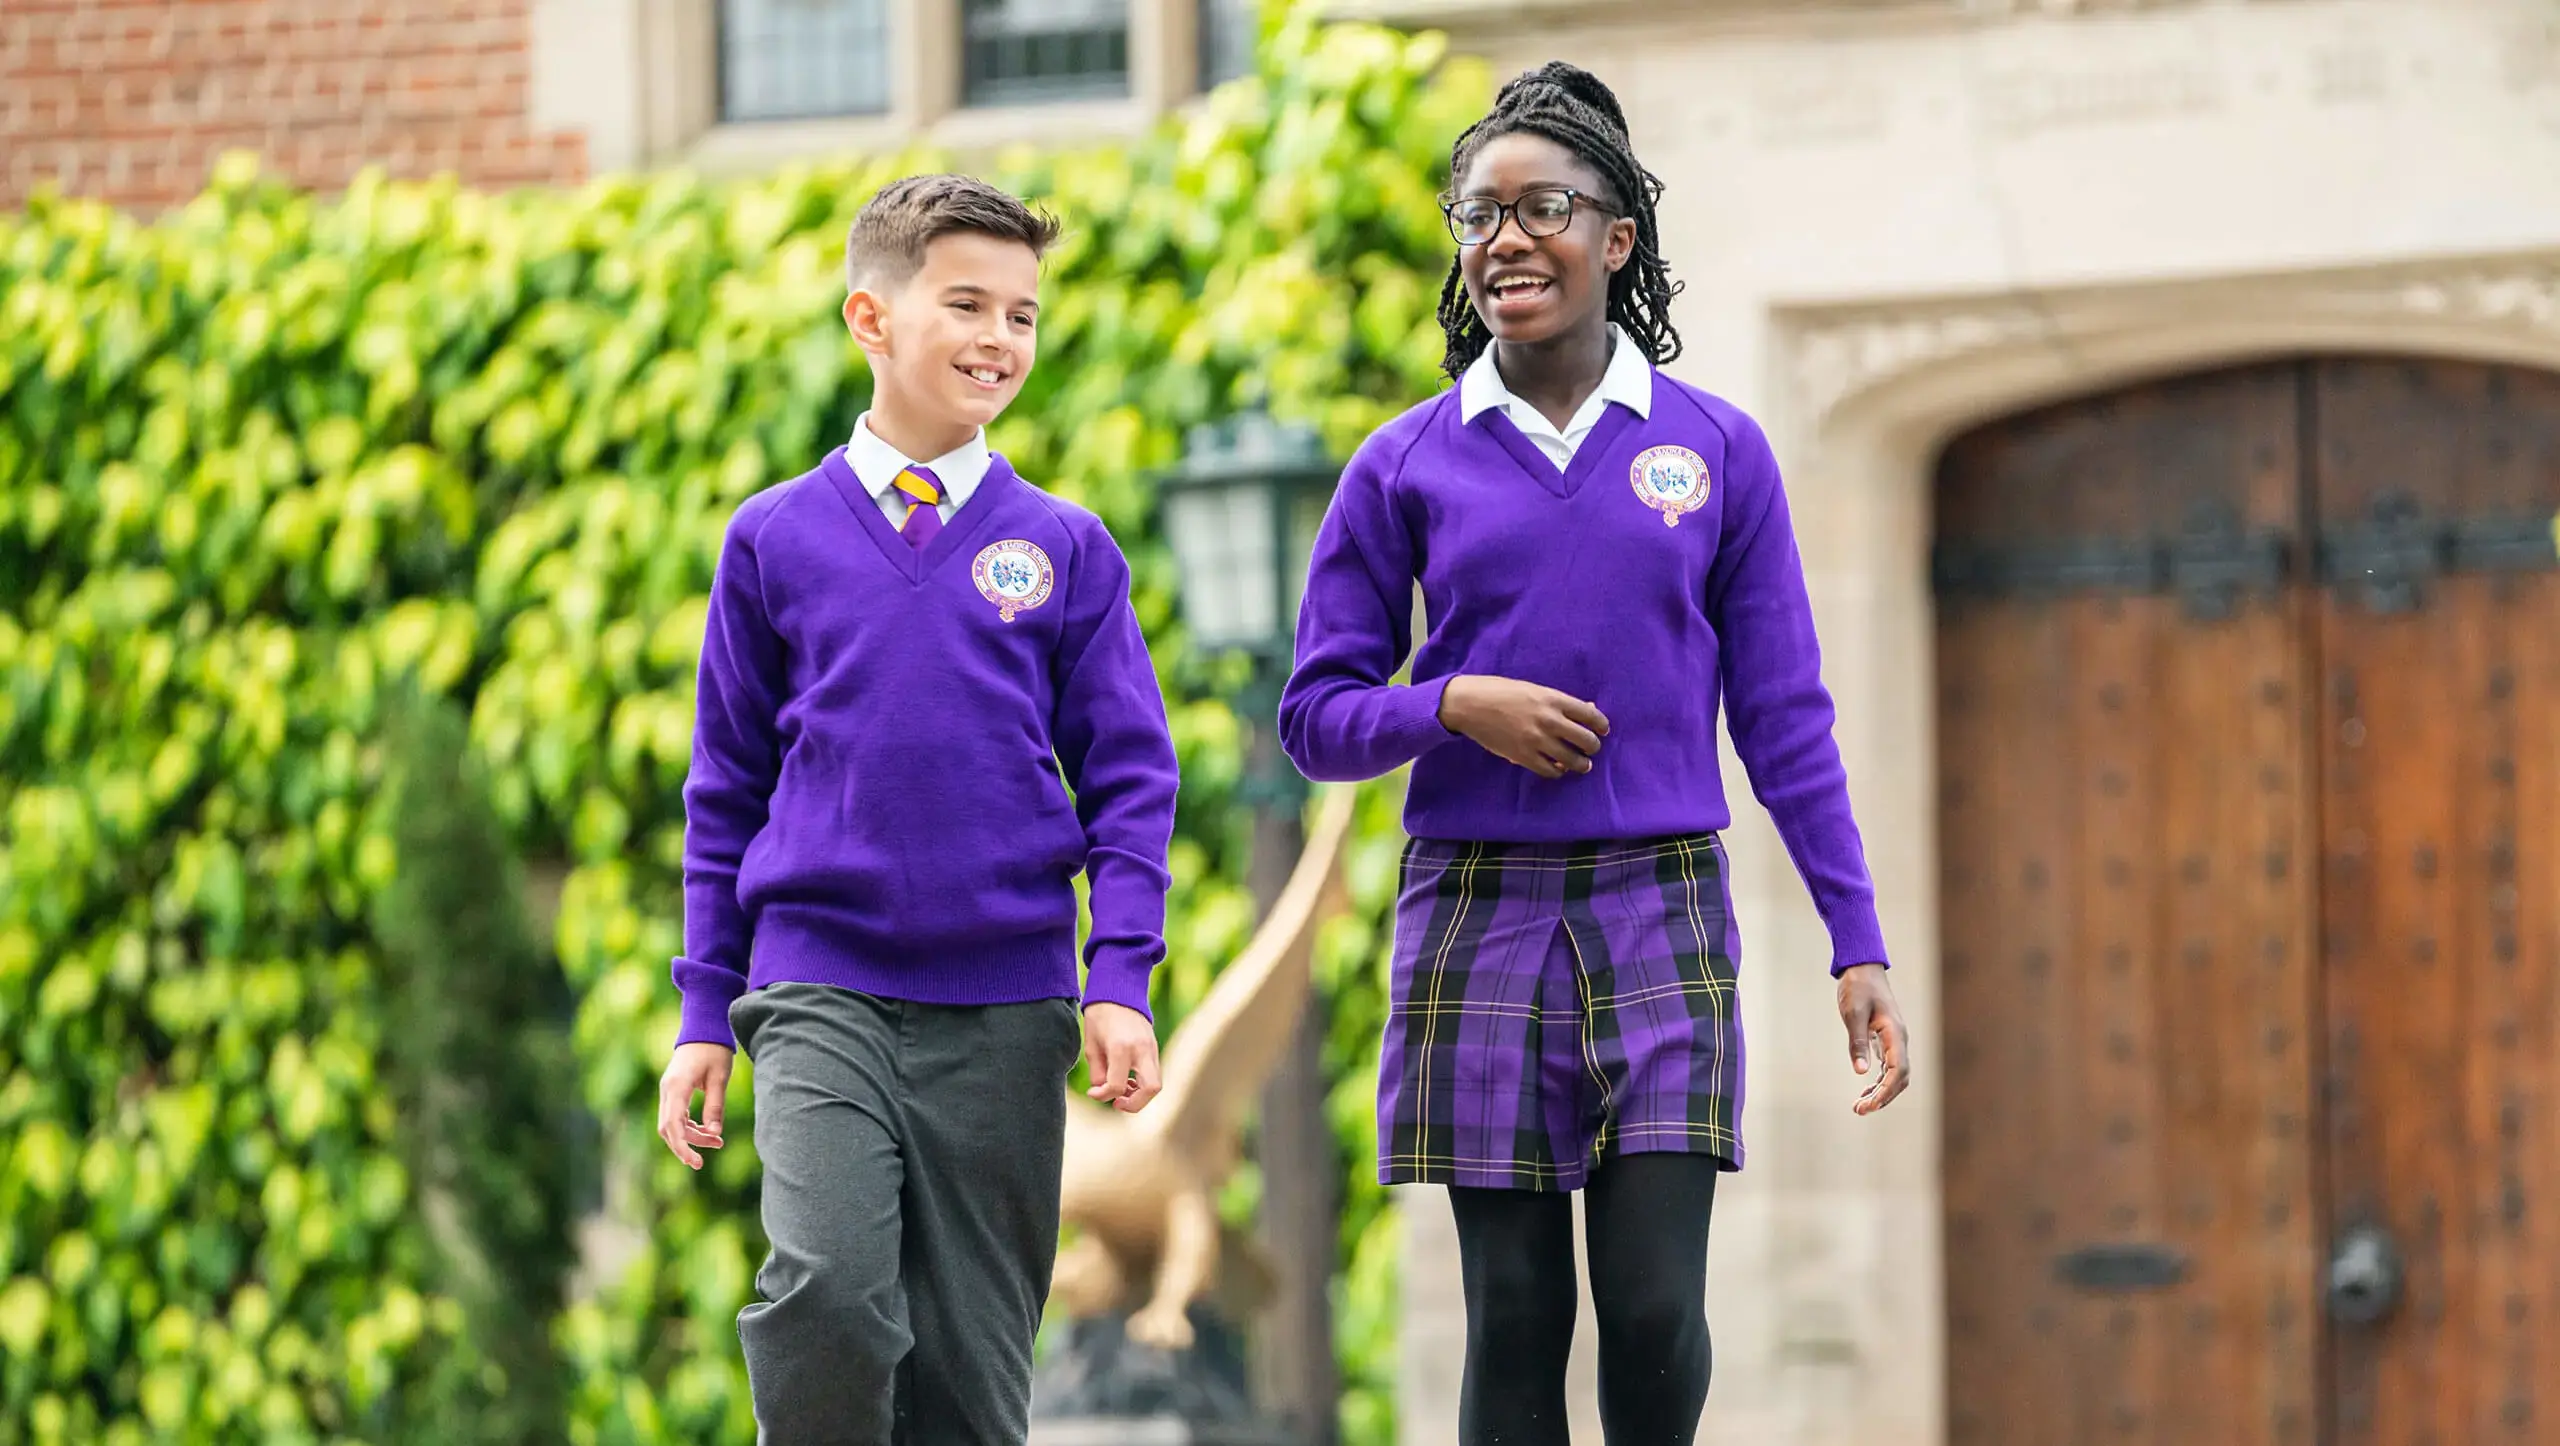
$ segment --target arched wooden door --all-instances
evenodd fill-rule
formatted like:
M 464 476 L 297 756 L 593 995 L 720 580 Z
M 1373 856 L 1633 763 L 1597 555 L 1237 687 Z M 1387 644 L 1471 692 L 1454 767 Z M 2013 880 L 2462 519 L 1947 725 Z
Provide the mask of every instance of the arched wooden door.
M 1943 455 L 1937 489 L 1944 1004 L 1949 1050 L 1944 1144 L 1950 1441 L 1956 1446 L 2476 1446 L 2560 1442 L 2560 555 L 2560 376 L 2453 363 L 2353 358 L 2262 365 L 2176 379 L 2009 419 L 1955 440 Z

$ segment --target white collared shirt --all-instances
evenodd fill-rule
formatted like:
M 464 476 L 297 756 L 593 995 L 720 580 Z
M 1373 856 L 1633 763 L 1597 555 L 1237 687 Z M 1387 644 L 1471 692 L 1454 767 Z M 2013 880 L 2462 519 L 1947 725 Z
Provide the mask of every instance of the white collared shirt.
M 1500 405 L 1517 428 L 1561 471 L 1566 470 L 1579 446 L 1613 402 L 1627 406 L 1640 418 L 1648 418 L 1653 389 L 1652 367 L 1642 351 L 1622 329 L 1613 323 L 1611 328 L 1614 344 L 1610 360 L 1598 386 L 1560 432 L 1538 408 L 1513 394 L 1500 375 L 1490 344 L 1462 375 L 1459 398 L 1463 422 L 1470 422 L 1486 410 Z
M 868 426 L 868 410 L 859 417 L 847 443 L 846 460 L 894 529 L 902 527 L 911 509 L 910 499 L 894 487 L 895 480 L 906 468 L 916 463 L 882 440 Z M 942 483 L 944 497 L 937 510 L 946 524 L 979 486 L 990 466 L 990 454 L 982 428 L 965 443 L 942 456 L 925 463 Z

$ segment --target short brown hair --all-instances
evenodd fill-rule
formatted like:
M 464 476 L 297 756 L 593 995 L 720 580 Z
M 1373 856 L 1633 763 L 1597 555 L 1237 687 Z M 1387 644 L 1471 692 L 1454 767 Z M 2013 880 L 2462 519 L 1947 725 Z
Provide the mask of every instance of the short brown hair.
M 847 289 L 904 283 L 921 268 L 929 242 L 946 234 L 975 233 L 1026 245 L 1039 257 L 1058 237 L 1058 222 L 999 188 L 957 173 L 906 177 L 884 187 L 861 207 L 850 227 L 846 247 Z

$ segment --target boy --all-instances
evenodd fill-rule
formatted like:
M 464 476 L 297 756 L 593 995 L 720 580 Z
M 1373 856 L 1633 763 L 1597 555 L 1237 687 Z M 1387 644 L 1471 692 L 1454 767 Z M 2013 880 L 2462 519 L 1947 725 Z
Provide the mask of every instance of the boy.
M 895 182 L 862 207 L 848 234 L 846 323 L 874 374 L 873 406 L 816 470 L 743 502 L 726 531 L 705 628 L 687 806 L 682 1032 L 661 1087 L 659 1135 L 690 1168 L 718 1145 L 733 1046 L 752 1057 L 767 1259 L 738 1325 L 762 1440 L 772 1446 L 884 1446 L 897 1404 L 904 1439 L 936 1446 L 1019 1446 L 1027 1433 L 1032 1344 L 1055 1258 L 1067 1075 L 1079 1053 L 1073 875 L 1087 873 L 1092 917 L 1080 1034 L 1096 1097 L 1135 1113 L 1160 1087 L 1147 984 L 1160 957 L 1177 773 L 1163 702 L 1130 601 L 1126 561 L 1095 516 L 1029 486 L 983 440 L 1033 365 L 1039 265 L 1056 224 L 975 179 L 938 174 Z

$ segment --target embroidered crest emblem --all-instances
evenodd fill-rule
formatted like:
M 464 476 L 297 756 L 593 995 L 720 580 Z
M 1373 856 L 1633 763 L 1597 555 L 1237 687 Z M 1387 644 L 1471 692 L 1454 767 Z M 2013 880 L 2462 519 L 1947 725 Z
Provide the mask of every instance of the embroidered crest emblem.
M 1634 491 L 1645 504 L 1661 513 L 1666 527 L 1676 527 L 1682 515 L 1699 509 L 1709 497 L 1710 483 L 1704 460 L 1688 448 L 1667 444 L 1644 450 L 1631 466 L 1631 481 Z
M 1051 597 L 1055 576 L 1050 558 L 1039 546 L 1025 539 L 1008 539 L 992 543 L 977 554 L 972 567 L 972 578 L 981 594 L 997 606 L 1001 620 L 1010 624 L 1020 613 L 1039 607 Z

